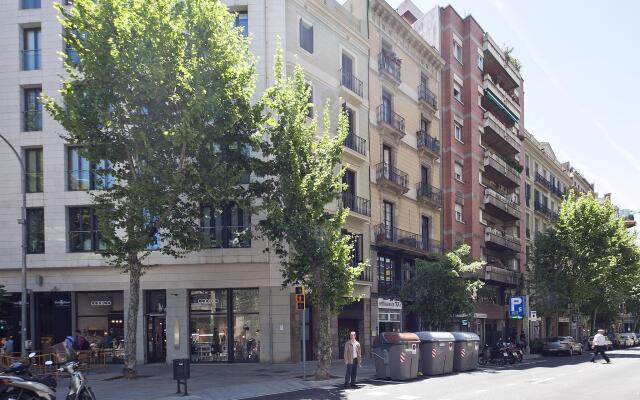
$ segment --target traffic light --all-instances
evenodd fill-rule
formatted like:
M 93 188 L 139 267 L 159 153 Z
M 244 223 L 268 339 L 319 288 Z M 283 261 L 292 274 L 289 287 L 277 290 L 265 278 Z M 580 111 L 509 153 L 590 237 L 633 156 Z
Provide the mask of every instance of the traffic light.
M 298 285 L 295 289 L 295 298 L 297 306 L 297 309 L 302 310 L 306 309 L 305 308 L 305 300 L 304 287 Z

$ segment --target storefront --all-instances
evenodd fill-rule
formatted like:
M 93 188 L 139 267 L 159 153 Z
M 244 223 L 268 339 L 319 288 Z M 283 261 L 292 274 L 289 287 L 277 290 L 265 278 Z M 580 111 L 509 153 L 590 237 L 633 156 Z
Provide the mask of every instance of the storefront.
M 106 291 L 102 292 L 76 292 L 76 328 L 87 338 L 90 343 L 94 343 L 101 349 L 107 350 L 107 362 L 123 362 L 124 358 L 124 304 L 122 291 Z
M 145 316 L 145 323 L 146 329 L 145 333 L 146 347 L 146 363 L 164 363 L 166 359 L 166 290 L 149 290 L 144 292 Z
M 342 310 L 338 317 L 338 358 L 343 358 L 343 349 L 345 344 L 350 338 L 350 332 L 356 332 L 356 336 L 361 343 L 362 349 L 362 354 L 366 354 L 366 349 L 364 348 L 365 336 L 365 313 L 364 300 L 360 298 L 360 300 L 345 306 Z
M 35 327 L 34 350 L 39 351 L 46 351 L 53 345 L 62 342 L 67 336 L 72 335 L 72 297 L 70 292 L 56 292 L 38 292 L 34 293 L 35 303 Z
M 21 293 L 6 293 L 4 296 L 4 300 L 0 306 L 0 338 L 4 339 L 6 338 L 13 337 L 14 341 L 14 352 L 20 352 L 22 343 L 21 332 Z M 31 304 L 30 300 L 31 296 L 27 296 L 27 321 L 31 321 Z M 29 323 L 27 326 L 27 337 L 30 337 L 31 327 Z
M 215 289 L 191 290 L 189 295 L 190 303 L 191 359 L 194 362 L 259 362 L 260 356 L 260 338 L 259 297 L 258 288 L 253 289 Z
M 378 310 L 379 332 L 398 332 L 402 330 L 402 312 L 403 306 L 401 301 L 392 299 L 378 298 Z

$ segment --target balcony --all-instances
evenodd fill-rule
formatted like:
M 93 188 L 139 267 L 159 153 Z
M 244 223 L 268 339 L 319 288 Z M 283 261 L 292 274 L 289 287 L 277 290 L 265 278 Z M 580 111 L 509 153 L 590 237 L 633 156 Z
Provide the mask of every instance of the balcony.
M 497 84 L 489 74 L 485 74 L 483 82 L 484 95 L 482 99 L 482 105 L 484 108 L 497 115 L 501 115 L 512 125 L 518 122 L 520 118 L 520 111 L 519 101 L 514 100 L 514 95 L 509 94 Z
M 388 134 L 392 138 L 398 141 L 405 136 L 405 119 L 401 116 L 394 112 L 390 106 L 382 104 L 377 107 L 377 123 L 383 133 Z
M 507 196 L 492 189 L 486 188 L 484 194 L 485 212 L 502 220 L 516 220 L 520 219 L 520 205 L 507 198 Z
M 506 86 L 510 89 L 517 88 L 520 84 L 520 74 L 508 61 L 502 49 L 496 44 L 488 33 L 486 33 L 483 41 L 484 63 L 483 61 L 484 71 L 494 74 L 504 80 Z
M 537 199 L 534 203 L 534 210 L 545 217 L 553 220 L 553 219 L 557 218 L 558 214 L 547 206 L 538 200 Z
M 401 61 L 392 53 L 383 51 L 379 53 L 378 58 L 378 70 L 381 76 L 385 77 L 393 83 L 397 85 L 401 83 Z
M 486 265 L 480 272 L 480 278 L 484 280 L 484 281 L 493 282 L 500 284 L 504 284 L 512 286 L 519 286 L 521 275 L 519 272 L 507 269 L 494 265 Z
M 550 190 L 552 186 L 551 185 L 550 181 L 548 180 L 542 175 L 537 172 L 536 171 L 535 178 L 535 182 Z
M 388 248 L 394 250 L 399 250 L 417 256 L 424 256 L 437 257 L 442 255 L 442 247 L 439 241 L 421 237 L 421 235 L 381 224 L 374 227 L 374 238 L 377 246 L 383 248 Z
M 434 114 L 437 110 L 437 97 L 425 84 L 420 84 L 418 87 L 418 99 L 420 103 L 427 106 Z
M 428 157 L 434 160 L 440 159 L 440 148 L 441 150 L 440 141 L 436 138 L 431 136 L 425 131 L 416 131 L 417 141 L 417 146 L 421 156 L 422 155 Z
M 345 137 L 344 145 L 349 151 L 343 152 L 343 155 L 349 155 L 357 164 L 365 160 L 366 160 L 367 152 L 367 140 L 359 136 L 354 133 L 350 133 Z
M 484 132 L 482 136 L 483 141 L 502 154 L 511 155 L 519 154 L 521 142 L 513 132 L 512 129 L 507 128 L 494 116 L 488 112 L 484 114 L 484 123 L 483 121 Z
M 358 281 L 371 282 L 373 281 L 372 269 L 370 265 L 365 265 L 364 269 L 357 279 Z M 358 265 L 353 265 L 354 267 Z
M 504 231 L 496 229 L 497 228 L 487 227 L 485 230 L 485 241 L 487 247 L 499 250 L 510 250 L 516 252 L 520 252 L 520 239 L 508 234 Z
M 550 190 L 553 195 L 562 200 L 565 194 L 561 189 L 559 186 L 557 186 L 551 185 L 551 186 Z
M 357 100 L 361 100 L 363 96 L 363 82 L 351 73 L 344 71 L 340 68 L 339 73 L 341 87 L 348 89 L 351 94 L 355 95 Z
M 423 182 L 419 182 L 416 186 L 417 197 L 418 201 L 422 202 L 435 208 L 442 208 L 442 193 L 441 189 L 439 189 L 427 183 Z
M 22 50 L 22 71 L 37 70 L 41 69 L 41 49 L 32 49 L 30 50 Z
M 251 248 L 251 228 L 248 226 L 222 226 L 220 227 L 202 227 L 201 230 L 202 246 L 205 248 Z
M 497 183 L 507 187 L 515 187 L 520 185 L 520 171 L 516 170 L 513 166 L 509 165 L 510 163 L 496 154 L 489 151 L 485 151 L 484 165 L 485 169 L 484 175 Z
M 376 183 L 380 186 L 398 194 L 403 194 L 409 191 L 408 182 L 408 174 L 386 163 L 380 163 L 376 165 Z
M 356 213 L 361 216 L 368 217 L 371 215 L 370 210 L 370 202 L 369 200 L 347 192 L 343 192 L 341 198 L 341 203 L 342 207 L 347 208 L 351 211 L 349 215 L 352 215 L 352 213 Z

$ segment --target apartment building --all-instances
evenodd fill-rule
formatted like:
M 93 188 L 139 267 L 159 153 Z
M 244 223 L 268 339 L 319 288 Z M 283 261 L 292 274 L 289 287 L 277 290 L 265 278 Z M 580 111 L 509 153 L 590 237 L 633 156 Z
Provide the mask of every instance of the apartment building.
M 377 313 L 372 313 L 374 332 L 406 330 L 410 331 L 418 329 L 418 318 L 409 314 L 399 296 L 400 288 L 414 276 L 416 260 L 436 257 L 441 254 L 442 194 L 440 182 L 441 170 L 441 102 L 439 98 L 441 73 L 444 62 L 436 49 L 430 45 L 384 0 L 369 1 L 369 95 L 370 111 L 369 118 L 371 174 L 371 214 L 372 236 L 371 259 L 376 268 L 376 284 L 373 289 L 373 307 L 377 306 Z
M 0 197 L 0 283 L 6 286 L 9 302 L 3 306 L 5 334 L 18 335 L 20 320 L 20 230 L 21 178 L 27 190 L 29 324 L 28 335 L 33 341 L 32 348 L 41 351 L 77 329 L 108 352 L 108 361 L 120 362 L 124 354 L 125 311 L 129 301 L 127 276 L 107 265 L 97 252 L 101 245 L 88 191 L 102 189 L 111 182 L 95 180 L 93 171 L 101 166 L 91 164 L 61 139 L 62 127 L 43 111 L 38 95 L 43 92 L 56 98 L 64 68 L 57 52 L 72 51 L 64 46 L 52 0 L 15 0 L 0 3 L 0 45 L 11 55 L 0 60 L 0 87 L 4 106 L 0 116 L 0 131 L 25 158 L 27 173 L 22 177 L 17 161 L 7 146 L 0 146 L 0 168 L 6 175 Z M 212 238 L 212 247 L 178 260 L 155 253 L 149 257 L 150 268 L 141 280 L 142 291 L 138 331 L 138 359 L 142 362 L 168 362 L 176 358 L 190 357 L 193 362 L 282 362 L 300 360 L 302 347 L 300 317 L 295 308 L 291 288 L 283 289 L 278 257 L 264 252 L 268 244 L 257 238 L 237 240 L 235 233 L 251 229 L 251 215 L 231 204 L 217 211 L 203 205 L 201 223 L 204 234 Z M 297 63 L 304 65 L 312 91 L 313 111 L 321 115 L 327 97 L 334 113 L 343 108 L 349 116 L 349 135 L 345 143 L 344 164 L 348 171 L 344 180 L 350 185 L 339 203 L 351 210 L 345 233 L 355 237 L 354 263 L 368 258 L 370 230 L 369 159 L 368 53 L 366 6 L 362 2 L 301 1 L 228 0 L 227 5 L 237 14 L 236 23 L 251 39 L 251 49 L 258 59 L 257 98 L 273 81 L 273 59 L 278 46 L 282 47 L 288 71 Z M 367 269 L 355 287 L 364 299 L 345 309 L 332 325 L 335 334 L 334 355 L 339 356 L 339 340 L 351 330 L 358 331 L 367 352 L 370 341 L 370 289 L 373 277 Z M 307 333 L 313 332 L 315 318 L 310 304 L 307 317 Z M 307 334 L 308 360 L 314 357 L 313 335 Z
M 471 245 L 471 256 L 487 263 L 479 275 L 485 284 L 478 296 L 474 314 L 464 318 L 471 326 L 463 326 L 461 319 L 459 328 L 477 332 L 485 343 L 493 343 L 499 338 L 520 331 L 522 322 L 508 318 L 507 305 L 510 297 L 523 294 L 521 280 L 524 267 L 524 226 L 519 222 L 524 220 L 523 195 L 520 189 L 523 184 L 522 166 L 524 114 L 524 99 L 523 80 L 511 55 L 505 52 L 471 15 L 463 17 L 452 7 L 435 7 L 424 14 L 408 0 L 401 4 L 398 11 L 422 37 L 439 50 L 445 62 L 442 74 L 441 96 L 442 102 L 442 159 L 443 227 L 444 249 L 453 249 L 462 242 Z

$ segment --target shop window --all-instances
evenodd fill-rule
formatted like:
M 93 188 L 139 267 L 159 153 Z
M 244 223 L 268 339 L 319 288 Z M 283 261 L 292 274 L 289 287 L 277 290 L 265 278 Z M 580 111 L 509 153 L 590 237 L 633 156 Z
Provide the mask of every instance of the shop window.
M 259 308 L 259 296 L 258 289 L 233 289 L 233 296 L 234 344 L 234 362 L 259 362 L 260 348 L 260 331 Z
M 90 343 L 94 343 L 100 349 L 105 350 L 106 362 L 123 362 L 125 353 L 124 344 L 124 309 L 123 292 L 80 292 L 76 294 L 76 303 L 77 327 Z

